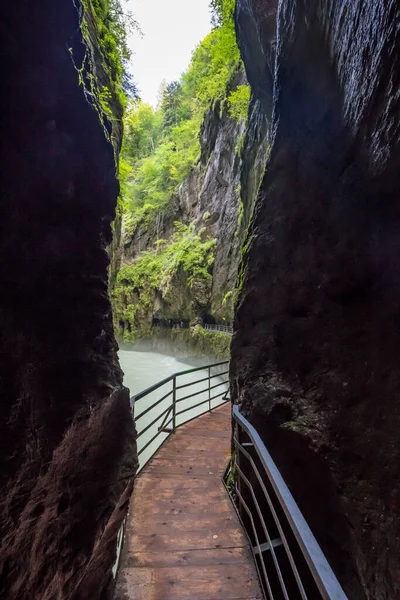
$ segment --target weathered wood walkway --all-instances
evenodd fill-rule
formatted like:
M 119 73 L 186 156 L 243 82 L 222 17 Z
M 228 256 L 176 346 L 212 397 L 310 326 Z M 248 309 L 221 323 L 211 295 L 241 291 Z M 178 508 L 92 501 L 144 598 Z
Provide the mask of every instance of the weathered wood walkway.
M 132 501 L 115 596 L 115 600 L 260 600 L 262 596 L 248 543 L 223 485 L 221 477 L 229 459 L 231 430 L 230 405 L 225 405 L 182 426 L 174 433 L 138 477 Z

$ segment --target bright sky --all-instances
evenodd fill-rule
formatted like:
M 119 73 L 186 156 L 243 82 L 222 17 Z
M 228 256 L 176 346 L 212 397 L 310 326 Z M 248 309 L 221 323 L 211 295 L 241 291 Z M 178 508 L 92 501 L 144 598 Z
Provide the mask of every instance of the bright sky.
M 133 53 L 131 70 L 135 82 L 139 89 L 142 100 L 155 106 L 157 101 L 157 94 L 161 83 L 164 79 L 168 82 L 178 79 L 183 71 L 185 71 L 190 61 L 192 51 L 211 29 L 210 19 L 209 0 L 126 0 L 123 6 L 133 12 L 135 18 L 138 22 L 144 35 L 142 39 L 137 34 L 133 34 L 128 41 Z

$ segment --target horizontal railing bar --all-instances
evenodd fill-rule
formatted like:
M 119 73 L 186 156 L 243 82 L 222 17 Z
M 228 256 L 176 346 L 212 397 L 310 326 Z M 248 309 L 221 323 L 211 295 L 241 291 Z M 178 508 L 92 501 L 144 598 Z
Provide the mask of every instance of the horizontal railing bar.
M 216 377 L 221 377 L 229 373 L 227 372 L 229 371 L 224 371 L 224 372 L 211 375 L 195 381 L 184 384 L 177 386 L 176 385 L 176 390 L 182 389 L 188 387 L 210 380 Z M 222 383 L 228 383 L 228 381 L 226 381 Z M 222 384 L 217 384 L 220 385 Z
M 272 545 L 272 547 L 276 548 L 274 547 L 279 547 L 283 545 L 281 538 L 277 538 L 273 540 L 271 540 L 271 544 L 268 542 L 261 544 L 260 548 L 262 553 L 263 553 L 270 550 Z M 253 550 L 254 554 L 255 554 L 259 553 L 259 549 L 253 546 Z
M 140 392 L 136 394 L 131 397 L 131 404 L 133 405 L 136 401 L 140 399 L 164 385 L 170 381 L 172 381 L 174 377 L 178 377 L 210 368 L 210 369 L 222 365 L 229 364 L 229 360 L 226 360 L 215 363 L 182 371 L 175 373 Z
M 210 375 L 210 379 L 212 379 L 216 377 L 221 377 L 229 373 L 229 371 L 224 371 L 220 373 L 217 373 Z
M 146 450 L 149 445 L 154 442 L 157 437 L 163 433 L 162 431 L 157 431 L 157 432 L 150 441 L 145 444 L 145 446 L 138 451 L 137 456 L 139 457 L 145 449 Z
M 189 374 L 197 371 L 204 370 L 210 368 L 210 369 L 219 366 L 226 364 L 229 364 L 229 360 L 224 360 L 226 361 L 222 361 L 208 365 L 206 365 L 199 367 L 175 373 L 174 376 L 180 376 Z
M 208 392 L 208 387 L 207 387 L 191 394 L 189 394 L 181 398 L 177 398 L 176 401 L 176 403 L 178 403 L 188 399 L 196 396 L 202 393 L 204 393 Z
M 298 507 L 294 499 L 257 431 L 240 412 L 238 406 L 233 406 L 233 416 L 247 434 L 253 443 L 257 453 L 283 510 L 311 571 L 318 588 L 324 600 L 348 600 L 339 582 L 335 576 L 327 560 Z
M 176 385 L 176 390 L 182 389 L 187 387 L 201 383 L 209 380 L 209 378 L 208 376 L 201 379 L 191 382 L 177 386 Z
M 156 401 L 156 402 L 136 416 L 134 416 L 134 419 L 135 423 L 143 416 L 145 415 L 167 398 L 173 393 L 172 389 L 160 399 Z
M 176 416 L 178 416 L 196 408 L 204 404 L 209 402 L 209 401 L 208 397 L 207 399 L 196 404 L 192 406 L 186 408 L 176 413 Z
M 172 406 L 170 406 L 161 413 L 149 424 L 142 430 L 137 434 L 137 440 L 153 426 L 164 416 L 169 413 L 172 409 Z
M 230 382 L 228 381 L 223 381 L 219 383 L 209 387 L 208 389 L 211 390 L 216 388 L 222 385 L 227 384 Z
M 172 375 L 168 377 L 153 385 L 139 393 L 131 397 L 131 405 L 134 405 L 136 401 L 144 397 L 149 394 L 158 389 L 167 383 L 173 380 L 174 376 L 175 375 Z
M 223 395 L 223 392 L 219 394 L 198 403 L 192 406 L 186 408 L 176 413 L 177 416 L 195 408 L 202 405 L 203 404 L 208 403 L 213 400 Z M 225 403 L 229 401 L 230 400 L 225 400 L 224 403 L 221 403 L 221 406 Z

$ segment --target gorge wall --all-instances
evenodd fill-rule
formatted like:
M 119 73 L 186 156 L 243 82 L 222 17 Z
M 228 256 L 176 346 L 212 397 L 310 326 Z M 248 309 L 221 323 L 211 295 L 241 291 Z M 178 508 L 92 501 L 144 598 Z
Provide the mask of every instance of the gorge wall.
M 399 556 L 400 374 L 398 355 L 400 332 L 399 192 L 400 186 L 400 61 L 399 56 L 400 6 L 396 0 L 355 1 L 321 0 L 310 2 L 300 0 L 238 0 L 236 11 L 237 34 L 249 82 L 266 115 L 272 118 L 271 153 L 246 242 L 232 348 L 232 396 L 266 441 L 301 508 L 351 600 L 394 600 L 400 597 Z
M 131 418 L 128 392 L 122 385 L 122 375 L 117 359 L 107 287 L 108 256 L 106 250 L 110 242 L 118 188 L 110 127 L 93 87 L 95 58 L 84 41 L 80 26 L 81 10 L 77 2 L 40 0 L 31 3 L 15 0 L 2 10 L 0 47 L 3 71 L 1 105 L 1 181 L 0 274 L 2 285 L 0 304 L 0 376 L 2 396 L 0 407 L 0 540 L 0 596 L 8 600 L 109 598 L 112 585 L 111 569 L 115 561 L 117 533 L 126 511 L 136 464 L 134 427 Z
M 173 341 L 173 346 L 191 346 L 222 359 L 229 355 L 229 339 L 222 334 L 205 332 L 200 329 L 171 332 L 152 329 L 153 320 L 181 322 L 194 326 L 203 322 L 228 324 L 232 321 L 235 296 L 235 286 L 243 239 L 250 217 L 268 153 L 267 125 L 258 100 L 252 99 L 248 120 L 239 121 L 231 117 L 225 100 L 217 100 L 205 115 L 200 134 L 200 158 L 172 197 L 167 210 L 160 211 L 152 221 L 145 220 L 136 224 L 134 230 L 123 235 L 121 249 L 122 265 L 113 297 L 115 325 L 121 339 L 127 342 L 135 341 L 141 338 L 152 338 L 156 347 L 161 348 L 163 337 Z M 193 270 L 184 266 L 172 270 L 172 276 L 163 282 L 162 277 L 149 277 L 148 272 L 156 273 L 160 268 L 156 254 L 146 266 L 146 272 L 132 274 L 131 267 L 138 259 L 143 261 L 143 253 L 154 251 L 157 244 L 165 244 L 174 256 L 193 255 Z M 235 74 L 231 84 L 233 89 L 245 83 L 244 73 Z M 176 221 L 183 225 L 181 237 L 177 234 Z

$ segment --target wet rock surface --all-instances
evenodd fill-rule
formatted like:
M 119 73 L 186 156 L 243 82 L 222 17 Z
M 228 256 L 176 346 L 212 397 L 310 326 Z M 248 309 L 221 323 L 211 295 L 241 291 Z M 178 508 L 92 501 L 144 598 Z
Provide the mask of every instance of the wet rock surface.
M 248 234 L 232 350 L 233 396 L 264 438 L 350 599 L 389 600 L 400 598 L 398 538 L 400 534 L 399 501 L 400 371 L 398 361 L 400 342 L 399 192 L 400 186 L 400 68 L 399 57 L 400 5 L 394 0 L 344 3 L 332 0 L 309 2 L 282 0 L 277 14 L 272 1 L 239 0 L 236 15 L 239 40 L 249 80 L 267 115 L 273 115 L 271 154 Z
M 117 360 L 107 288 L 108 247 L 118 191 L 113 150 L 90 98 L 79 84 L 78 71 L 86 49 L 82 40 L 76 3 L 39 0 L 32 4 L 16 0 L 1 13 L 1 53 L 3 72 L 1 106 L 1 176 L 0 275 L 2 290 L 0 301 L 0 372 L 1 392 L 0 417 L 0 598 L 25 600 L 109 598 L 112 585 L 111 569 L 116 556 L 116 535 L 126 511 L 135 465 L 135 447 L 128 392 L 122 385 L 122 376 Z

